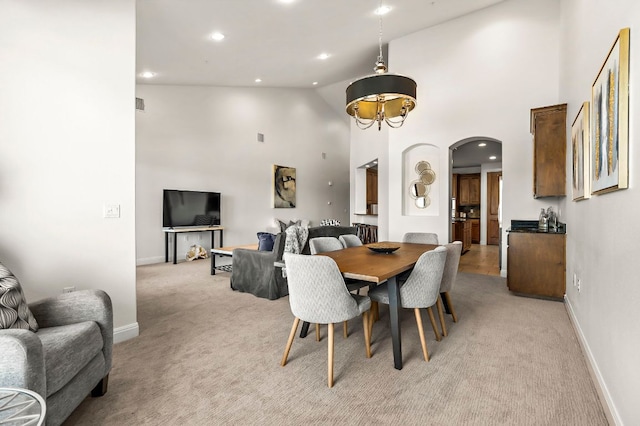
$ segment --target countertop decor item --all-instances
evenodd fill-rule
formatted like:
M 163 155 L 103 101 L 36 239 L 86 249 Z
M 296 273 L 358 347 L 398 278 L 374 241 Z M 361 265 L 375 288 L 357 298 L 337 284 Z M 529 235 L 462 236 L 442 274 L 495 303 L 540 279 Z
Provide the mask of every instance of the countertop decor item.
M 373 243 L 366 246 L 373 251 L 377 253 L 382 253 L 387 254 L 392 253 L 400 248 L 399 246 L 391 244 L 385 243 Z

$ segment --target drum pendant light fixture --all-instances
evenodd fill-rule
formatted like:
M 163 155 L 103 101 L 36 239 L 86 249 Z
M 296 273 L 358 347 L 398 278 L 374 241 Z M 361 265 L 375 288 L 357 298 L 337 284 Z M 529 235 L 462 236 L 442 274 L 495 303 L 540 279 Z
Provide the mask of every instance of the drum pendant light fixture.
M 382 54 L 382 17 L 380 13 L 379 24 L 379 54 L 374 69 L 375 74 L 363 77 L 350 84 L 346 90 L 346 112 L 354 118 L 359 128 L 366 129 L 377 123 L 380 131 L 383 121 L 393 128 L 398 128 L 402 126 L 410 111 L 416 107 L 416 95 L 417 85 L 413 79 L 401 75 L 388 73 Z

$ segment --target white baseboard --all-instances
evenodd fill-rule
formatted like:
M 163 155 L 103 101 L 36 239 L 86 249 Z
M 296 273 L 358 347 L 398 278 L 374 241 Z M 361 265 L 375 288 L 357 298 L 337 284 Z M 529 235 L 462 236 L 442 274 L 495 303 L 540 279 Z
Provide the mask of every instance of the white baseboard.
M 165 260 L 164 256 L 154 256 L 156 257 L 152 257 L 136 259 L 136 264 L 137 266 L 153 264 L 159 263 L 163 263 Z
M 579 342 L 586 359 L 589 372 L 601 402 L 609 424 L 614 425 L 624 425 L 616 409 L 608 389 L 588 344 L 573 310 L 571 303 L 565 294 L 564 300 L 567 312 L 571 322 L 578 337 Z
M 118 343 L 137 337 L 139 334 L 139 326 L 137 322 L 130 324 L 120 327 L 114 329 L 114 344 Z

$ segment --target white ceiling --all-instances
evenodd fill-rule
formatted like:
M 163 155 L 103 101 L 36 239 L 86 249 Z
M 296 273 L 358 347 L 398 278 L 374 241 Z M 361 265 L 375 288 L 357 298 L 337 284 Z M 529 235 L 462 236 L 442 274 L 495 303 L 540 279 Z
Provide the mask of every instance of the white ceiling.
M 137 83 L 160 84 L 231 86 L 256 86 L 255 79 L 262 78 L 262 87 L 286 87 L 305 88 L 320 87 L 370 74 L 378 53 L 379 17 L 373 13 L 379 5 L 379 0 L 294 0 L 287 3 L 279 0 L 137 0 L 137 75 L 146 70 L 157 74 L 150 80 L 137 76 Z M 384 0 L 383 4 L 391 6 L 392 10 L 382 18 L 383 45 L 388 41 L 504 1 L 497 0 Z M 208 38 L 215 30 L 225 34 L 226 38 L 219 43 Z M 323 61 L 316 58 L 322 52 L 330 53 L 329 59 Z M 389 71 L 401 73 L 389 63 Z

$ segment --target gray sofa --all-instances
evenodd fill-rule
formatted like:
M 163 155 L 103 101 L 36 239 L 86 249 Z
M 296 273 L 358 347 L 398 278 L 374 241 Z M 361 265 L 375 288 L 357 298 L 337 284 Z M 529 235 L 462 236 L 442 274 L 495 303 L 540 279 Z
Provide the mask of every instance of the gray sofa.
M 106 392 L 109 372 L 111 368 L 113 339 L 113 317 L 111 300 L 105 292 L 98 290 L 86 290 L 69 293 L 32 303 L 29 307 L 39 326 L 38 332 L 21 329 L 0 329 L 0 387 L 13 387 L 30 389 L 41 395 L 46 402 L 46 425 L 60 425 L 88 395 L 101 396 Z
M 282 269 L 274 266 L 274 262 L 282 261 L 285 243 L 285 233 L 281 232 L 276 235 L 273 251 L 260 251 L 244 249 L 235 249 L 233 253 L 231 283 L 231 288 L 237 291 L 250 293 L 256 296 L 273 300 L 288 295 L 288 288 L 286 280 L 282 273 Z M 309 240 L 316 237 L 324 237 L 329 236 L 337 238 L 341 235 L 348 234 L 356 234 L 357 227 L 329 226 L 309 227 L 309 236 L 301 254 L 310 254 Z

